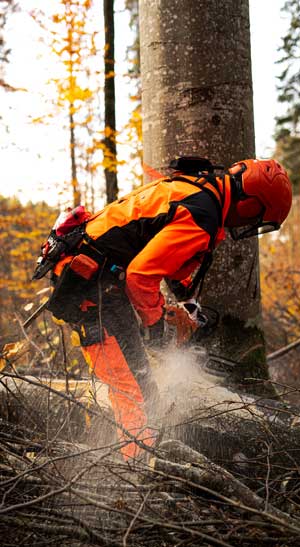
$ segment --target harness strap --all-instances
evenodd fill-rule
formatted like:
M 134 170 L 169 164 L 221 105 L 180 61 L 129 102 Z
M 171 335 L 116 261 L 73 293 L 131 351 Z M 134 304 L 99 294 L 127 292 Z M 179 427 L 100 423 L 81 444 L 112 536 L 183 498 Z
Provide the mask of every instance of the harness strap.
M 95 245 L 95 240 L 92 238 L 85 232 L 83 236 L 83 240 L 86 242 L 89 249 L 92 249 L 94 256 L 96 256 L 99 262 L 100 257 L 103 260 L 107 258 L 106 254 L 99 250 Z M 83 253 L 86 254 L 90 254 L 88 253 Z
M 223 221 L 223 217 L 222 213 L 225 200 L 225 179 L 223 175 L 222 180 L 222 192 L 217 184 L 216 177 L 212 174 L 201 174 L 201 176 L 193 181 L 186 177 L 181 175 L 173 177 L 171 180 L 177 180 L 191 184 L 199 188 L 210 196 L 216 207 L 218 218 L 218 223 L 221 228 Z M 190 286 L 186 290 L 186 299 L 191 298 L 194 294 L 198 287 L 196 298 L 197 300 L 199 298 L 202 291 L 205 277 L 213 261 L 213 253 L 212 253 L 214 242 L 211 237 L 210 248 L 204 255 L 203 260 Z M 208 188 L 209 184 L 212 188 Z
M 204 256 L 201 265 L 194 278 L 190 287 L 189 288 L 190 296 L 193 296 L 198 286 L 198 289 L 196 297 L 195 295 L 196 300 L 198 300 L 201 294 L 203 288 L 204 280 L 205 277 L 213 261 L 213 256 L 212 251 L 207 251 Z
M 180 181 L 188 183 L 197 187 L 209 195 L 213 201 L 216 207 L 218 218 L 218 223 L 221 228 L 223 222 L 222 213 L 225 197 L 225 186 L 224 177 L 222 177 L 223 183 L 223 192 L 221 192 L 219 187 L 216 181 L 216 177 L 211 174 L 201 174 L 201 176 L 192 181 L 187 177 L 181 175 L 172 177 L 171 181 Z M 213 186 L 209 189 L 208 185 Z
M 202 175 L 194 180 L 191 180 L 187 177 L 181 175 L 172 177 L 169 181 L 181 181 L 195 186 L 209 195 L 215 205 L 217 212 L 219 226 L 222 226 L 222 208 L 224 204 L 225 196 L 225 182 L 223 176 L 223 194 L 218 185 L 215 176 L 211 174 L 200 174 Z M 204 254 L 202 262 L 192 282 L 188 288 L 186 288 L 186 297 L 187 299 L 194 295 L 194 293 L 198 287 L 197 298 L 198 299 L 202 291 L 205 276 L 213 261 L 213 253 L 212 253 L 214 242 L 211 237 L 210 244 L 210 249 Z M 107 260 L 107 256 L 95 247 L 95 242 L 86 232 L 83 238 L 87 244 L 87 248 L 84 252 L 99 261 L 100 257 Z

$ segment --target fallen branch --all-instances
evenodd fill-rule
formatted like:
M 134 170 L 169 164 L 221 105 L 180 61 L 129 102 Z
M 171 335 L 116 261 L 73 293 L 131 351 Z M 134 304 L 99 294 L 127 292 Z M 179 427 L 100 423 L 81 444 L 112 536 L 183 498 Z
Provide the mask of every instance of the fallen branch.
M 296 347 L 300 346 L 300 338 L 293 342 L 267 355 L 267 360 L 268 362 L 277 358 L 287 353 L 291 350 L 296 348 Z
M 248 487 L 223 468 L 211 461 L 200 453 L 192 449 L 181 442 L 172 440 L 163 442 L 160 447 L 161 451 L 169 456 L 173 461 L 157 458 L 151 459 L 151 467 L 156 471 L 163 473 L 174 478 L 178 477 L 187 481 L 195 486 L 209 488 L 210 493 L 215 495 L 220 493 L 225 501 L 236 507 L 245 510 L 253 509 L 260 513 L 265 519 L 271 520 L 282 526 L 292 530 L 300 535 L 300 523 L 270 504 L 268 506 L 268 511 L 265 511 L 265 500 L 258 496 Z
M 21 375 L 16 372 L 13 374 L 2 371 L 0 374 L 0 378 L 3 377 L 11 378 L 15 380 L 20 380 L 25 382 L 31 385 L 36 386 L 51 393 L 52 393 L 62 399 L 64 399 L 80 407 L 87 413 L 91 415 L 98 416 L 100 412 L 97 412 L 81 402 L 74 396 L 63 392 L 51 387 L 52 386 L 37 380 L 35 380 L 31 377 Z
M 30 530 L 43 533 L 48 536 L 53 536 L 57 538 L 60 536 L 65 537 L 72 537 L 74 541 L 79 541 L 86 544 L 87 540 L 89 545 L 94 545 L 106 547 L 108 545 L 101 534 L 89 528 L 81 521 L 80 524 L 75 525 L 71 522 L 69 525 L 59 524 L 51 524 L 48 522 L 38 522 L 36 518 L 32 519 L 32 515 L 23 515 L 21 512 L 20 516 L 6 517 L 2 521 L 10 527 Z

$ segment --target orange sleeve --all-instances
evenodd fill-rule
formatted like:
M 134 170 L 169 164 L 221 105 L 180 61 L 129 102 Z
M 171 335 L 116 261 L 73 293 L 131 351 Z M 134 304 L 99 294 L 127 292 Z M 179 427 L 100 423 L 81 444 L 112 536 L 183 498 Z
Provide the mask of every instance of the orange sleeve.
M 132 303 L 142 320 L 143 326 L 148 326 L 153 324 L 161 318 L 164 299 L 160 291 L 160 282 L 165 277 L 178 278 L 178 272 L 182 272 L 182 279 L 194 270 L 200 263 L 193 259 L 195 253 L 208 250 L 210 235 L 195 223 L 189 211 L 184 206 L 179 206 L 173 220 L 154 236 L 139 254 L 132 260 L 127 269 L 126 278 L 126 291 Z

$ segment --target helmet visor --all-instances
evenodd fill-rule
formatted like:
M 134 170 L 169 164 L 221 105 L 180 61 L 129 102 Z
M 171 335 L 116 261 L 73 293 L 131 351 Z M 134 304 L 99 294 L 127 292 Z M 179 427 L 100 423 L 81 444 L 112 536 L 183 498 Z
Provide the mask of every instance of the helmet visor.
M 280 229 L 280 224 L 275 222 L 261 222 L 255 225 L 251 225 L 240 227 L 230 228 L 230 235 L 234 241 L 240 240 L 251 237 L 260 235 L 274 231 Z

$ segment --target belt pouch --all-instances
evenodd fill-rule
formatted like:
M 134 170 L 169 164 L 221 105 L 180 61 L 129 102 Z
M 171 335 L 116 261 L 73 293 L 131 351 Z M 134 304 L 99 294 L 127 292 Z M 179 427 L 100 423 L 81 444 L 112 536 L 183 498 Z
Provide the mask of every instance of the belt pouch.
M 94 260 L 86 255 L 81 254 L 74 257 L 70 264 L 66 265 L 57 281 L 53 292 L 48 302 L 47 309 L 52 312 L 57 319 L 61 319 L 67 322 L 74 323 L 78 322 L 82 317 L 83 312 L 80 308 L 80 304 L 84 301 L 87 290 L 96 279 L 99 268 L 99 264 Z

